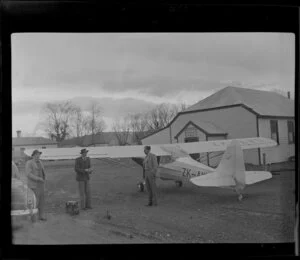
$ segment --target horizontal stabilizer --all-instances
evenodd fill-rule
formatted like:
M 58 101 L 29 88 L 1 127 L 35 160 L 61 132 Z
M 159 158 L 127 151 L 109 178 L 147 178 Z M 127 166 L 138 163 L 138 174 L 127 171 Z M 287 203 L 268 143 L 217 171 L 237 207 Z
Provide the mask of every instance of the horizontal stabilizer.
M 209 187 L 219 187 L 234 186 L 235 184 L 235 182 L 232 177 L 228 175 L 222 176 L 216 172 L 212 172 L 214 173 L 209 173 L 209 174 L 196 177 L 190 179 L 190 181 L 194 184 L 198 186 Z
M 233 186 L 236 184 L 231 176 L 223 176 L 217 173 L 218 172 L 214 172 L 209 174 L 192 178 L 190 180 L 192 183 L 198 186 L 219 187 L 229 186 Z M 246 180 L 245 178 L 245 183 L 246 185 L 250 185 L 259 182 L 270 179 L 272 178 L 272 174 L 270 172 L 262 171 L 246 171 L 245 174 Z
M 246 176 L 246 185 L 248 185 L 252 184 L 272 178 L 272 174 L 270 172 L 262 171 L 247 171 L 245 172 Z

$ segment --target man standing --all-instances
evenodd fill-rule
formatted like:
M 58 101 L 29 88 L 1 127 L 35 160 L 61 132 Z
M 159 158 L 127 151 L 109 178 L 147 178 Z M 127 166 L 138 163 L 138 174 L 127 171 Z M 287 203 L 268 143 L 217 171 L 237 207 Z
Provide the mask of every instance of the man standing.
M 155 177 L 156 179 L 156 173 L 158 166 L 157 158 L 154 154 L 150 153 L 151 147 L 149 146 L 145 146 L 144 148 L 144 152 L 146 155 L 143 164 L 145 172 L 146 185 L 148 193 L 148 202 L 147 206 L 157 206 L 157 199 L 156 182 Z
M 89 174 L 92 173 L 90 158 L 88 157 L 87 156 L 88 150 L 82 148 L 81 153 L 81 157 L 78 157 L 75 161 L 75 165 L 76 179 L 78 182 L 79 193 L 80 197 L 80 201 L 81 209 L 85 210 L 88 209 L 92 209 L 91 204 L 91 196 L 89 178 L 90 180 Z
M 40 159 L 41 152 L 37 150 L 34 150 L 32 154 L 32 159 L 28 161 L 27 161 L 25 169 L 28 182 L 28 187 L 34 191 L 37 201 L 37 207 L 39 211 L 39 219 L 43 221 L 47 220 L 44 216 L 44 205 L 45 201 L 44 197 L 45 181 L 45 172 L 44 167 Z

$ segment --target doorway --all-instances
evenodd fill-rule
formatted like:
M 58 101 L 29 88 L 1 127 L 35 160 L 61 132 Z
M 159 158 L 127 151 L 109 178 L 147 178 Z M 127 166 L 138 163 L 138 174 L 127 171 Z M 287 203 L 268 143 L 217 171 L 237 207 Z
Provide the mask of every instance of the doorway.
M 184 141 L 185 143 L 192 142 L 199 142 L 199 137 L 185 137 Z M 200 153 L 193 153 L 195 154 L 190 154 L 191 157 L 195 160 L 199 160 L 200 158 Z

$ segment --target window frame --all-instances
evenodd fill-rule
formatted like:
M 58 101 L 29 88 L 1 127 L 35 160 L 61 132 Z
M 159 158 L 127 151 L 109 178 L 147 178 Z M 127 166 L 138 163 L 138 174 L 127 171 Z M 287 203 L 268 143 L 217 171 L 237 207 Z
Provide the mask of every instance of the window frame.
M 295 142 L 295 134 L 294 121 L 290 120 L 289 120 L 287 122 L 287 126 L 288 132 L 287 130 L 288 134 L 288 144 L 294 144 Z M 292 132 L 290 132 L 290 124 L 292 124 Z M 292 133 L 292 140 L 290 140 L 290 133 Z
M 271 139 L 277 142 L 278 146 L 280 144 L 279 141 L 279 133 L 278 120 L 270 120 L 270 125 Z M 275 123 L 276 125 L 276 133 L 275 131 L 276 135 L 276 141 L 273 137 L 272 139 L 272 133 L 275 133 L 273 132 L 272 131 L 272 123 Z

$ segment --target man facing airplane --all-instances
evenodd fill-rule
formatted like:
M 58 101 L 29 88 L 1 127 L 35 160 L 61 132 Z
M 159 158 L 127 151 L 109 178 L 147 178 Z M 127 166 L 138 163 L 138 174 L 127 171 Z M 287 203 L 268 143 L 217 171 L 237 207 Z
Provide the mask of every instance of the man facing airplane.
M 146 185 L 148 193 L 148 202 L 147 206 L 157 206 L 157 195 L 156 182 L 155 177 L 156 179 L 156 173 L 158 166 L 157 158 L 154 154 L 150 153 L 151 147 L 149 146 L 145 146 L 144 148 L 144 152 L 146 156 L 144 160 L 143 165 L 145 172 L 145 177 Z
M 92 173 L 90 158 L 88 157 L 87 156 L 88 150 L 82 148 L 81 153 L 81 157 L 78 157 L 75 161 L 75 165 L 76 179 L 78 183 L 79 192 L 81 209 L 85 210 L 88 209 L 92 209 L 91 204 L 91 196 L 89 178 L 90 180 L 89 174 Z

